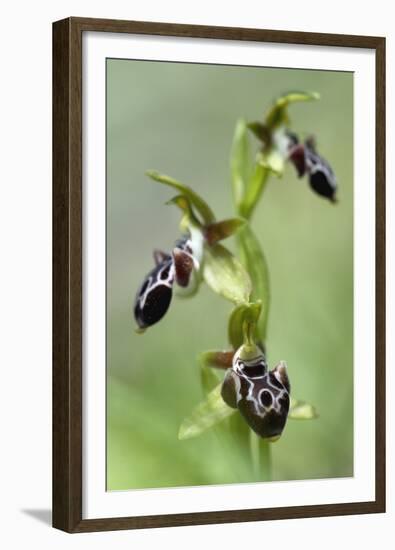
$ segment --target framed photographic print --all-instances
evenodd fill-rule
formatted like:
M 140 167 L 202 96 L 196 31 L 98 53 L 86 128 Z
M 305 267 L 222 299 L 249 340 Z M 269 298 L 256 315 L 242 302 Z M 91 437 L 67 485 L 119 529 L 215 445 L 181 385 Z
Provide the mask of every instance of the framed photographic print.
M 68 532 L 78 532 L 385 512 L 385 38 L 374 37 L 72 18 L 53 23 L 53 526 Z

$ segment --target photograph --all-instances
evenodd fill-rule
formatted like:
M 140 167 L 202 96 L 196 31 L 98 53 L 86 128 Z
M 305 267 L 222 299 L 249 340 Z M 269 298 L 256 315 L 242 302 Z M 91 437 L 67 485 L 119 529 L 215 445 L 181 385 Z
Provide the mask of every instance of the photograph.
M 395 412 L 391 392 L 394 315 L 391 319 L 395 215 L 390 215 L 395 196 L 387 147 L 394 151 L 392 118 L 386 109 L 395 86 L 395 43 L 393 19 L 383 0 L 369 10 L 335 0 L 324 6 L 288 0 L 270 8 L 256 0 L 239 3 L 167 1 L 103 2 L 88 0 L 31 3 L 21 0 L 3 5 L 2 128 L 4 134 L 2 236 L 3 387 L 1 548 L 73 549 L 202 550 L 219 547 L 234 550 L 256 545 L 283 550 L 335 550 L 349 540 L 360 550 L 394 539 L 395 501 L 390 490 L 395 433 L 390 424 Z
M 353 370 L 354 328 L 353 224 L 354 220 L 354 73 L 343 71 L 228 65 L 117 58 L 108 57 L 105 66 L 106 171 L 106 491 L 115 491 L 298 480 L 350 478 L 354 475 L 354 382 Z

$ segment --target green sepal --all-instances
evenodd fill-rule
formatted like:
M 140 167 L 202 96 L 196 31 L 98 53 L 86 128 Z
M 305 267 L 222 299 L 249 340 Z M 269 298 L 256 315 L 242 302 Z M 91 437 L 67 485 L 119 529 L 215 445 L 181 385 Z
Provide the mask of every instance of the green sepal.
M 312 405 L 304 401 L 298 400 L 291 398 L 290 409 L 289 413 L 288 418 L 298 420 L 304 420 L 315 419 L 319 416 L 316 408 Z
M 190 201 L 186 196 L 182 195 L 177 195 L 165 203 L 168 205 L 176 205 L 184 214 L 182 218 L 180 223 L 180 227 L 181 231 L 187 231 L 191 226 L 202 230 L 202 225 L 196 217 L 193 211 Z
M 246 270 L 231 252 L 220 244 L 205 247 L 205 259 L 203 267 L 203 277 L 208 286 L 216 293 L 236 304 L 248 303 L 251 291 L 251 280 Z
M 319 99 L 319 94 L 315 92 L 299 92 L 290 92 L 276 99 L 273 106 L 268 111 L 265 118 L 265 124 L 268 129 L 271 132 L 280 125 L 289 125 L 289 119 L 287 109 L 290 104 L 300 102 L 315 100 Z
M 220 381 L 218 374 L 216 370 L 208 366 L 201 364 L 200 369 L 200 378 L 202 387 L 205 395 L 207 395 L 217 386 Z
M 216 220 L 213 212 L 204 199 L 188 186 L 166 175 L 158 173 L 157 171 L 149 170 L 146 173 L 151 179 L 177 189 L 181 194 L 188 198 L 192 205 L 201 217 L 204 224 L 212 223 Z
M 216 222 L 205 226 L 203 232 L 206 240 L 209 245 L 212 245 L 219 241 L 227 238 L 235 234 L 239 229 L 245 225 L 246 220 L 239 218 L 231 218 Z
M 220 383 L 208 394 L 206 400 L 202 402 L 192 411 L 191 415 L 184 419 L 180 427 L 178 436 L 180 440 L 192 438 L 199 435 L 218 424 L 235 413 L 238 409 L 233 409 L 224 402 L 221 395 L 221 391 L 222 383 Z
M 254 333 L 256 342 L 259 338 L 257 328 L 257 324 L 261 311 L 262 303 L 259 301 L 248 304 L 244 304 L 237 306 L 232 312 L 228 324 L 228 335 L 229 341 L 234 349 L 238 349 L 244 342 L 244 327 L 245 323 L 250 323 L 255 326 Z
M 260 301 L 262 310 L 257 323 L 257 339 L 264 344 L 266 339 L 267 321 L 270 302 L 269 279 L 269 275 L 267 263 L 260 244 L 250 226 L 247 225 L 237 233 L 237 238 L 242 262 L 251 278 L 253 291 L 250 300 L 255 302 Z

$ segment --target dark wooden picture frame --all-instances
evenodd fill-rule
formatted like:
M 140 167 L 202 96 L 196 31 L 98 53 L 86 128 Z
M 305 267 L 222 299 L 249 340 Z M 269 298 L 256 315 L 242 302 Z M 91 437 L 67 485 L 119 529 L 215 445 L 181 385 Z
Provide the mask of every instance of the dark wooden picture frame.
M 53 28 L 53 526 L 71 533 L 95 531 L 266 520 L 384 512 L 385 508 L 385 39 L 381 37 L 325 34 L 268 30 L 77 18 L 69 18 L 54 23 Z M 376 367 L 376 454 L 375 501 L 364 502 L 211 512 L 94 519 L 82 519 L 82 268 L 82 34 L 87 31 L 206 38 L 227 40 L 250 41 L 374 49 L 376 64 Z

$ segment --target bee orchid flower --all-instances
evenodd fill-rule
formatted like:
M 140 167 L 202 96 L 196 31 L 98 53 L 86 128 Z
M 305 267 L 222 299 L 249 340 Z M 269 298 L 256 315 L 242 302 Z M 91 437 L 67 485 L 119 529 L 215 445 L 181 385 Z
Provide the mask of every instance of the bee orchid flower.
M 311 137 L 306 140 L 304 144 L 299 142 L 293 133 L 292 139 L 288 153 L 289 160 L 293 163 L 297 171 L 298 177 L 308 176 L 310 186 L 314 192 L 323 197 L 328 199 L 332 202 L 337 202 L 336 197 L 337 183 L 335 175 L 330 165 L 322 156 L 318 154 L 316 147 L 315 140 Z
M 134 306 L 134 316 L 140 332 L 160 321 L 168 311 L 173 295 L 173 290 L 177 290 L 181 296 L 189 296 L 196 293 L 202 278 L 216 291 L 221 292 L 217 284 L 221 274 L 224 275 L 237 265 L 230 252 L 217 242 L 234 234 L 245 222 L 240 218 L 231 218 L 217 222 L 207 204 L 196 193 L 192 194 L 185 186 L 177 182 L 177 189 L 185 192 L 185 195 L 179 195 L 168 202 L 179 207 L 184 214 L 180 224 L 183 236 L 176 241 L 172 251 L 168 253 L 158 250 L 154 251 L 154 258 L 156 266 L 148 273 L 136 295 Z M 174 182 L 171 178 L 155 173 L 155 180 L 169 185 L 169 181 Z M 194 211 L 194 207 L 197 212 L 202 211 L 207 214 L 199 219 Z M 205 262 L 206 269 L 202 270 Z
M 192 281 L 193 272 L 200 269 L 200 257 L 197 251 L 200 248 L 194 244 L 190 235 L 185 235 L 175 243 L 175 246 L 170 254 L 158 250 L 154 251 L 154 259 L 156 266 L 148 273 L 136 295 L 134 307 L 134 316 L 140 330 L 143 330 L 153 325 L 161 320 L 168 311 L 173 295 L 173 287 L 175 283 L 184 289 L 188 288 Z
M 280 437 L 287 420 L 290 403 L 290 386 L 285 362 L 280 362 L 273 371 L 269 371 L 264 353 L 258 345 L 249 346 L 242 345 L 233 357 L 232 367 L 226 371 L 221 391 L 221 395 L 228 406 L 238 409 L 252 430 L 261 437 L 275 440 Z

